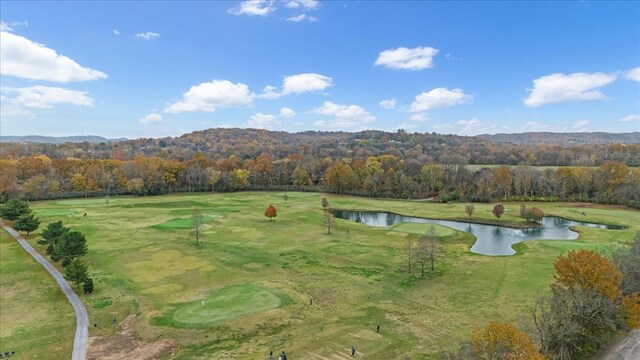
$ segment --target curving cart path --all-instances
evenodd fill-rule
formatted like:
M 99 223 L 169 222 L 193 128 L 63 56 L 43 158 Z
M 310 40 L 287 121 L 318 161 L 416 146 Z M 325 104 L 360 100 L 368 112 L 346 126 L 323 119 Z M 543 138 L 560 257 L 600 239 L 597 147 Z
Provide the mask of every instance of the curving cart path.
M 72 360 L 85 360 L 87 347 L 88 333 L 88 315 L 86 310 L 79 298 L 70 285 L 64 278 L 62 274 L 49 262 L 42 256 L 24 239 L 11 227 L 5 224 L 0 219 L 0 226 L 6 230 L 9 234 L 13 236 L 24 249 L 52 275 L 71 304 L 74 310 L 76 319 L 76 328 L 72 356 Z

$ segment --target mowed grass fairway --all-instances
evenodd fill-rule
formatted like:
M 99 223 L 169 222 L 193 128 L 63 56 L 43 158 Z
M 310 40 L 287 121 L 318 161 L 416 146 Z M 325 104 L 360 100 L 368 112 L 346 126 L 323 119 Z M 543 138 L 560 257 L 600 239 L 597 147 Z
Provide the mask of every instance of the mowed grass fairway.
M 5 230 L 0 228 L 0 352 L 17 351 L 11 359 L 65 359 L 70 357 L 75 329 L 75 320 L 73 311 L 66 298 L 51 275 L 25 251 Z
M 474 236 L 439 226 L 435 228 L 444 245 L 435 270 L 420 278 L 418 264 L 413 265 L 413 275 L 408 275 L 404 242 L 426 232 L 428 224 L 399 224 L 386 228 L 376 228 L 337 219 L 337 228 L 329 236 L 322 224 L 321 198 L 326 197 L 334 208 L 390 211 L 401 214 L 437 218 L 465 218 L 464 204 L 445 205 L 414 201 L 382 200 L 313 193 L 289 193 L 285 202 L 282 192 L 245 192 L 224 194 L 185 194 L 151 197 L 112 197 L 109 208 L 101 199 L 77 199 L 35 203 L 31 205 L 44 224 L 59 220 L 87 235 L 89 246 L 88 263 L 97 288 L 92 296 L 83 296 L 91 321 L 99 326 L 90 330 L 90 335 L 111 335 L 118 329 L 109 323 L 114 317 L 119 321 L 131 314 L 139 315 L 132 331 L 142 342 L 174 337 L 181 345 L 175 356 L 180 359 L 238 358 L 243 359 L 266 358 L 269 351 L 285 350 L 291 359 L 343 358 L 353 344 L 360 356 L 373 359 L 426 358 L 440 350 L 468 338 L 471 330 L 492 320 L 517 322 L 526 317 L 536 297 L 547 290 L 553 275 L 552 260 L 571 249 L 585 248 L 601 250 L 631 241 L 640 224 L 640 212 L 611 206 L 580 207 L 565 203 L 532 203 L 549 214 L 580 220 L 628 225 L 626 230 L 579 229 L 582 234 L 577 241 L 537 241 L 518 246 L 518 256 L 492 257 L 469 253 Z M 188 233 L 192 207 L 199 207 L 205 219 L 202 247 L 197 248 Z M 473 220 L 492 221 L 490 204 L 477 204 Z M 518 222 L 519 204 L 506 203 L 505 221 Z M 272 222 L 264 217 L 264 209 L 272 203 L 279 213 Z M 379 335 L 374 331 L 377 323 L 382 327 Z

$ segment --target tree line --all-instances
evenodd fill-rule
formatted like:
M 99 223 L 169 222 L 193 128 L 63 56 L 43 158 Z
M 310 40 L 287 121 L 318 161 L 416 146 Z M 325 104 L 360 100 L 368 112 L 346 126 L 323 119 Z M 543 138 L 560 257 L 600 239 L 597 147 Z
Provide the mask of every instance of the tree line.
M 111 196 L 115 194 L 152 195 L 174 192 L 260 190 L 280 189 L 285 190 L 320 191 L 376 197 L 405 198 L 434 198 L 443 202 L 450 201 L 488 202 L 495 200 L 579 201 L 622 204 L 640 208 L 640 168 L 631 168 L 622 162 L 608 161 L 597 167 L 573 166 L 542 168 L 527 165 L 486 167 L 478 170 L 470 169 L 462 159 L 450 159 L 445 163 L 421 162 L 389 154 L 362 158 L 318 158 L 303 152 L 280 158 L 265 152 L 254 158 L 242 159 L 235 155 L 223 158 L 209 157 L 202 153 L 195 153 L 191 159 L 183 160 L 139 156 L 131 160 L 105 159 L 52 159 L 45 155 L 39 155 L 10 159 L 0 159 L 0 196 L 4 199 L 22 197 L 30 200 L 85 196 Z
M 640 166 L 640 133 L 616 134 L 592 133 L 569 134 L 563 133 L 543 133 L 505 134 L 499 137 L 446 135 L 433 133 L 409 133 L 401 129 L 393 133 L 371 130 L 352 133 L 348 132 L 325 132 L 309 131 L 293 133 L 255 129 L 209 129 L 185 134 L 179 137 L 145 138 L 117 142 L 48 144 L 28 143 L 4 143 L 0 150 L 0 158 L 17 158 L 43 154 L 53 159 L 79 158 L 131 160 L 138 156 L 152 157 L 156 156 L 184 161 L 190 159 L 198 152 L 216 160 L 234 155 L 243 160 L 255 158 L 266 151 L 279 160 L 298 153 L 320 159 L 326 158 L 337 159 L 344 158 L 365 159 L 371 156 L 396 155 L 407 161 L 412 159 L 422 163 L 445 163 L 454 158 L 460 158 L 469 164 L 487 164 L 557 166 L 598 166 L 608 161 L 618 161 L 631 166 Z

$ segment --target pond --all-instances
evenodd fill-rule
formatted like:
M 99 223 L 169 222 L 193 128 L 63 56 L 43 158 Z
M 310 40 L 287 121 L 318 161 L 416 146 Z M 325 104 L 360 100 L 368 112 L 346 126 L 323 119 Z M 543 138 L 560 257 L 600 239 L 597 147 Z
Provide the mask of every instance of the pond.
M 574 221 L 557 217 L 545 216 L 542 221 L 542 227 L 519 229 L 493 225 L 487 225 L 444 220 L 438 220 L 400 215 L 386 212 L 337 210 L 332 212 L 336 217 L 376 227 L 384 227 L 401 222 L 407 222 L 431 224 L 437 224 L 473 234 L 477 239 L 470 250 L 475 253 L 486 255 L 511 255 L 516 254 L 511 245 L 529 240 L 572 240 L 578 238 L 578 233 L 568 229 L 572 226 L 584 226 L 603 229 L 619 229 L 623 227 Z

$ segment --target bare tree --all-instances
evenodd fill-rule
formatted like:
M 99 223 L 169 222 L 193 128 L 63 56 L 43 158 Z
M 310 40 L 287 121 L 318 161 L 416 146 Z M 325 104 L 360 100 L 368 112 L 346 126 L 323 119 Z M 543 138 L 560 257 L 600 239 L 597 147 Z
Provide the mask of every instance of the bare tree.
M 429 229 L 426 234 L 427 250 L 427 254 L 431 264 L 431 271 L 434 272 L 434 266 L 435 260 L 437 256 L 439 248 L 438 239 L 436 232 L 435 226 L 431 225 Z
M 192 227 L 191 234 L 195 241 L 197 247 L 201 246 L 200 245 L 200 241 L 202 234 L 203 217 L 201 212 L 199 208 L 194 207 L 192 213 Z
M 469 218 L 470 219 L 474 212 L 475 208 L 473 204 L 469 204 L 465 205 L 465 211 Z
M 413 256 L 414 244 L 412 240 L 408 238 L 405 244 L 405 248 L 407 257 L 408 265 L 408 273 L 411 274 L 411 263 Z
M 336 223 L 335 216 L 329 211 L 324 211 L 323 216 L 323 223 L 326 228 L 327 228 L 328 234 L 331 234 L 331 230 L 336 227 Z
M 434 265 L 437 254 L 437 239 L 435 227 L 431 225 L 425 234 L 418 239 L 417 246 L 415 250 L 415 260 L 421 264 L 421 275 L 424 276 L 424 267 L 425 263 L 430 262 L 431 264 L 431 271 L 434 272 Z

